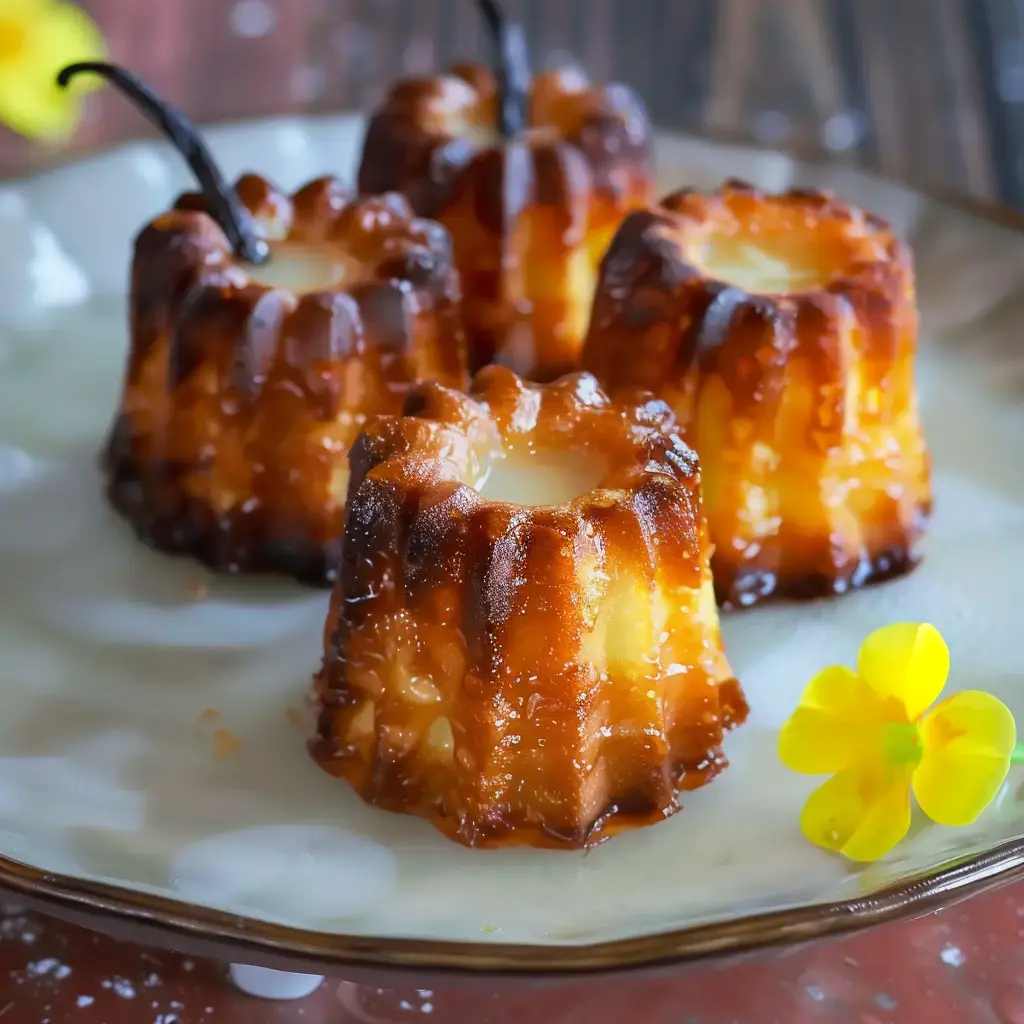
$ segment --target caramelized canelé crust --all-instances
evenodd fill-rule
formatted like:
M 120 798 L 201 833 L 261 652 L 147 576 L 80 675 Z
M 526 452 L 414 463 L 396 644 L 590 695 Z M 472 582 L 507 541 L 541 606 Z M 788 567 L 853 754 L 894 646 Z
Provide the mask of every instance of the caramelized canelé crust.
M 321 586 L 336 576 L 349 447 L 369 414 L 399 411 L 410 382 L 428 377 L 458 388 L 466 385 L 464 342 L 458 316 L 459 291 L 446 231 L 436 223 L 415 218 L 405 197 L 395 194 L 353 201 L 332 178 L 313 181 L 289 199 L 258 176 L 245 176 L 236 188 L 272 251 L 267 264 L 254 268 L 238 261 L 198 195 L 188 194 L 142 230 L 135 242 L 130 304 L 131 343 L 122 401 L 106 451 L 109 498 L 145 541 L 164 551 L 187 553 L 222 571 L 278 571 Z
M 393 189 L 408 195 L 419 213 L 439 219 L 450 230 L 464 289 L 464 313 L 472 370 L 495 360 L 534 380 L 550 380 L 577 368 L 601 256 L 626 212 L 653 199 L 650 125 L 634 91 L 622 85 L 592 86 L 578 70 L 551 71 L 535 77 L 529 103 L 529 130 L 506 141 L 497 135 L 498 107 L 494 75 L 483 66 L 463 64 L 449 74 L 400 82 L 370 122 L 359 172 L 359 189 L 366 194 Z
M 477 376 L 470 397 L 429 383 L 410 392 L 403 416 L 377 418 L 353 445 L 342 566 L 325 631 L 325 658 L 316 682 L 321 709 L 313 756 L 328 772 L 346 779 L 365 800 L 389 810 L 423 815 L 446 835 L 468 846 L 574 847 L 595 844 L 620 830 L 661 820 L 679 809 L 680 791 L 698 787 L 723 768 L 722 732 L 743 720 L 747 709 L 723 652 L 709 566 L 697 458 L 673 432 L 668 407 L 652 398 L 629 407 L 612 404 L 589 374 L 569 375 L 547 386 L 528 384 L 504 367 L 488 367 Z M 543 461 L 555 452 L 571 465 L 592 460 L 598 485 L 562 503 L 530 505 L 493 500 L 474 486 L 514 459 Z
M 919 421 L 914 376 L 918 323 L 911 252 L 883 220 L 843 204 L 830 194 L 800 190 L 770 197 L 741 182 L 729 182 L 714 194 L 681 191 L 625 220 L 604 260 L 583 362 L 616 395 L 638 388 L 655 392 L 673 408 L 702 465 L 704 506 L 715 550 L 713 567 L 719 599 L 727 605 L 749 605 L 766 596 L 801 597 L 834 593 L 910 570 L 931 504 L 929 460 Z

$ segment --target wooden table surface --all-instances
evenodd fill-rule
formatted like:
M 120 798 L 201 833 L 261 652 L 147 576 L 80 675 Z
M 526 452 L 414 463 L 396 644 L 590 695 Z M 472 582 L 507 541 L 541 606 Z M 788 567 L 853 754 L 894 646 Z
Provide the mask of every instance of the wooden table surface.
M 1019 0 L 505 0 L 527 26 L 538 65 L 569 51 L 579 57 L 595 78 L 628 80 L 642 92 L 657 124 L 725 134 L 806 151 L 831 152 L 905 178 L 1024 206 L 1024 4 Z M 114 58 L 139 70 L 164 94 L 200 121 L 309 111 L 364 109 L 378 100 L 395 75 L 444 67 L 454 59 L 488 54 L 472 0 L 79 0 L 103 27 Z M 82 150 L 147 133 L 144 121 L 124 100 L 109 91 L 95 100 L 71 150 Z M 66 156 L 4 135 L 0 140 L 0 172 L 17 173 Z
M 226 978 L 223 965 L 134 948 L 6 906 L 0 913 L 0 1024 L 355 1024 L 398 1024 L 425 1021 L 444 1024 L 760 1024 L 1024 1024 L 1024 885 L 1004 888 L 913 922 L 883 927 L 841 940 L 773 954 L 755 962 L 695 969 L 657 980 L 609 980 L 568 988 L 532 992 L 510 985 L 420 989 L 414 978 L 393 989 L 360 988 L 340 980 L 326 980 L 312 996 L 298 1002 L 268 1003 L 238 993 Z

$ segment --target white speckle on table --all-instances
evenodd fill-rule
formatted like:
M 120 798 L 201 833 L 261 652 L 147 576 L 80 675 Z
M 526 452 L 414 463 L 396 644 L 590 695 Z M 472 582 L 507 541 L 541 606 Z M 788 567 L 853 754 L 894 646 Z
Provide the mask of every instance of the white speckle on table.
M 162 982 L 161 977 L 154 972 L 151 972 L 143 982 L 143 987 L 148 988 L 159 986 Z
M 86 1008 L 90 1006 L 94 1003 L 94 999 L 92 996 L 84 995 L 79 995 L 76 1000 L 76 1006 L 79 1008 Z
M 37 977 L 48 974 L 58 964 L 55 959 L 49 958 L 30 963 L 26 968 L 30 976 Z
M 5 904 L 0 907 L 0 938 L 7 939 L 16 939 L 26 945 L 32 945 L 37 939 L 40 932 L 27 929 L 28 922 L 24 914 L 24 908 L 16 904 Z
M 820 986 L 813 985 L 809 986 L 806 986 L 805 990 L 809 997 L 814 1000 L 820 1002 L 825 1000 L 826 995 L 823 989 Z
M 961 966 L 965 962 L 966 958 L 959 948 L 951 945 L 946 945 L 940 953 L 940 958 L 942 962 L 950 966 L 957 967 Z
M 72 968 L 54 957 L 46 957 L 27 964 L 23 969 L 10 971 L 10 976 L 16 985 L 21 985 L 30 980 L 38 984 L 46 982 L 59 982 L 64 980 L 72 974 Z
M 118 977 L 109 982 L 103 982 L 104 987 L 110 987 L 119 998 L 126 999 L 131 999 L 135 998 L 136 994 L 134 987 L 128 979 Z
M 274 28 L 277 18 L 274 8 L 267 0 L 239 0 L 232 9 L 230 17 L 231 30 L 237 35 L 246 38 L 259 38 L 268 35 Z

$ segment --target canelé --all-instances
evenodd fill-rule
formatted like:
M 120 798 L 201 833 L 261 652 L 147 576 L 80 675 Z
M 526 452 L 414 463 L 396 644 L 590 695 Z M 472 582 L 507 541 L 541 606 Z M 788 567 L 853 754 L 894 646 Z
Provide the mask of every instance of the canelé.
M 679 809 L 682 792 L 705 783 L 723 768 L 722 735 L 747 712 L 722 647 L 711 579 L 697 456 L 673 432 L 671 411 L 650 397 L 628 406 L 612 403 L 589 374 L 571 374 L 550 385 L 530 384 L 502 366 L 479 372 L 469 396 L 430 382 L 410 391 L 403 415 L 373 419 L 352 448 L 342 563 L 325 630 L 325 656 L 316 681 L 320 711 L 313 754 L 325 770 L 348 781 L 363 799 L 385 809 L 425 816 L 446 836 L 469 846 L 579 847 L 595 844 L 620 830 L 661 820 Z
M 637 94 L 624 85 L 594 86 L 576 69 L 543 72 L 529 81 L 522 129 L 508 134 L 500 129 L 502 100 L 495 75 L 483 65 L 459 65 L 448 74 L 398 82 L 370 121 L 358 174 L 359 192 L 402 191 L 420 214 L 439 219 L 452 234 L 456 263 L 463 278 L 464 314 L 472 371 L 495 360 L 534 380 L 550 380 L 577 368 L 601 257 L 626 212 L 653 199 L 650 124 Z
M 260 177 L 248 174 L 235 189 L 269 249 L 269 260 L 257 266 L 237 259 L 200 195 L 188 194 L 142 230 L 135 243 L 130 303 L 130 350 L 121 406 L 105 453 L 109 498 L 142 538 L 160 550 L 191 554 L 219 571 L 277 571 L 320 586 L 335 579 L 348 473 L 346 453 L 370 414 L 400 411 L 409 384 L 423 377 L 465 387 L 465 354 L 458 313 L 458 282 L 445 229 L 416 216 L 398 193 L 354 200 L 331 178 L 318 179 L 287 198 Z
M 685 190 L 628 217 L 603 261 L 583 362 L 612 393 L 627 395 L 635 388 L 653 391 L 674 409 L 686 439 L 701 455 L 704 506 L 715 550 L 713 566 L 719 600 L 728 605 L 748 606 L 763 598 L 823 596 L 901 574 L 913 567 L 931 505 L 930 462 L 919 419 L 914 374 L 918 326 L 911 251 L 883 220 L 847 205 L 829 193 L 796 190 L 774 196 L 734 180 L 711 194 Z
M 185 194 L 141 231 L 135 240 L 129 306 L 129 350 L 122 397 L 104 455 L 108 497 L 143 540 L 164 551 L 191 554 L 216 569 L 236 572 L 277 571 L 313 584 L 328 585 L 336 576 L 349 445 L 370 413 L 398 411 L 410 383 L 427 376 L 459 388 L 467 383 L 465 341 L 460 325 L 458 281 L 445 228 L 415 215 L 401 194 L 355 199 L 331 177 L 314 180 L 289 197 L 253 173 L 229 186 L 195 126 L 132 72 L 107 62 L 81 62 L 63 67 L 56 81 L 63 88 L 81 74 L 98 75 L 112 83 L 164 132 L 194 173 L 201 191 Z

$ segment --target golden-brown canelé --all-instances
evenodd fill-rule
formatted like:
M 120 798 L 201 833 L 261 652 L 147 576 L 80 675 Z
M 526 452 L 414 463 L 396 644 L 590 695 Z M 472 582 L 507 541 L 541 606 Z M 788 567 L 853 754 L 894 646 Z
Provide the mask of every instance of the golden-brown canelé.
M 370 122 L 359 171 L 359 190 L 367 194 L 394 189 L 408 195 L 418 213 L 439 219 L 451 231 L 457 264 L 463 279 L 465 320 L 472 370 L 495 360 L 534 380 L 549 380 L 578 367 L 600 258 L 626 212 L 653 199 L 650 128 L 643 106 L 631 88 L 617 84 L 596 88 L 576 70 L 550 71 L 535 77 L 529 100 L 529 130 L 508 140 L 499 138 L 495 77 L 486 67 L 463 64 L 449 74 L 399 82 Z
M 729 182 L 713 194 L 681 191 L 626 219 L 604 259 L 583 363 L 616 395 L 638 388 L 652 391 L 669 403 L 701 461 L 704 507 L 715 549 L 713 565 L 718 598 L 728 605 L 748 605 L 770 595 L 793 597 L 825 595 L 899 574 L 911 568 L 931 504 L 930 463 L 919 420 L 914 378 L 918 323 L 911 252 L 883 220 L 843 204 L 830 194 L 802 190 L 768 196 L 741 182 Z
M 719 746 L 725 730 L 743 720 L 747 709 L 723 652 L 710 572 L 697 457 L 671 430 L 671 411 L 653 398 L 626 407 L 611 403 L 590 374 L 573 374 L 548 385 L 529 384 L 504 367 L 489 367 L 479 373 L 469 396 L 429 383 L 410 392 L 403 416 L 375 419 L 353 446 L 342 565 L 325 630 L 325 657 L 316 684 L 321 708 L 314 755 L 324 769 L 347 780 L 364 799 L 385 809 L 427 816 L 445 835 L 469 846 L 527 845 L 569 847 L 594 844 L 622 829 L 662 820 L 679 808 L 680 792 L 703 784 L 725 766 Z
M 410 382 L 427 377 L 455 387 L 466 386 L 465 345 L 459 324 L 458 282 L 445 229 L 413 215 L 406 199 L 397 194 L 354 200 L 332 179 L 318 179 L 287 198 L 258 176 L 245 176 L 236 189 L 270 247 L 269 262 L 255 267 L 236 260 L 220 227 L 205 211 L 200 196 L 189 193 L 142 230 L 135 243 L 130 302 L 130 350 L 122 401 L 105 454 L 109 498 L 145 541 L 164 551 L 188 553 L 220 571 L 279 571 L 317 585 L 335 578 L 350 446 L 369 414 L 399 411 Z

